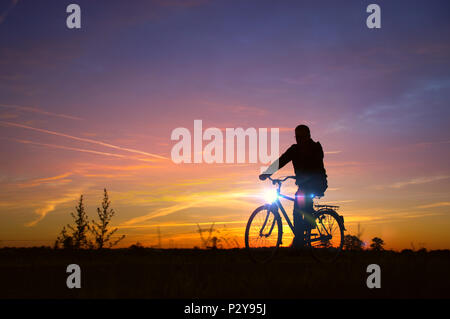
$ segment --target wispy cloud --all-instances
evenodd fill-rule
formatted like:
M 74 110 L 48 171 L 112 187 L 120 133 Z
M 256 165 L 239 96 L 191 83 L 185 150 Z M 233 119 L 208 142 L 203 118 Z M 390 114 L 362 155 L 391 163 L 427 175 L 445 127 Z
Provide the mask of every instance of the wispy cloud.
M 343 151 L 338 150 L 336 151 L 328 151 L 323 153 L 329 155 L 334 154 L 339 154 Z
M 450 144 L 450 140 L 446 140 L 446 141 L 427 142 L 423 142 L 415 144 L 415 145 L 420 146 L 438 145 L 445 144 Z
M 80 195 L 80 190 L 77 190 L 66 194 L 59 198 L 53 199 L 46 201 L 43 207 L 37 208 L 34 213 L 38 215 L 36 219 L 30 222 L 25 224 L 26 227 L 32 227 L 34 226 L 44 219 L 47 214 L 51 212 L 59 205 L 72 201 L 76 201 L 76 200 Z
M 169 215 L 182 210 L 194 207 L 216 207 L 225 202 L 230 205 L 234 202 L 235 203 L 242 207 L 246 205 L 252 205 L 254 203 L 248 202 L 248 198 L 255 196 L 244 192 L 229 192 L 227 193 L 199 193 L 177 196 L 178 203 L 174 205 L 157 209 L 148 214 L 133 218 L 123 223 L 123 226 L 129 226 L 151 220 L 155 218 Z
M 432 216 L 439 216 L 443 213 L 429 212 L 417 211 L 417 207 L 409 207 L 405 209 L 386 209 L 358 210 L 354 211 L 346 210 L 345 218 L 345 222 L 349 224 L 364 223 L 365 225 L 369 224 L 386 223 L 391 224 L 395 222 L 400 222 L 406 219 L 411 219 L 427 217 Z
M 104 165 L 103 163 L 100 165 L 94 163 L 88 162 L 86 163 L 79 163 L 75 164 L 77 165 L 76 171 L 80 173 L 93 172 L 101 172 L 105 171 L 109 172 L 114 171 L 125 171 L 127 172 L 144 170 L 155 167 L 153 166 L 148 164 L 134 165 Z
M 412 180 L 398 182 L 391 185 L 388 187 L 395 188 L 401 188 L 406 186 L 413 185 L 428 183 L 436 181 L 443 180 L 450 178 L 450 176 L 448 175 L 439 175 L 437 176 L 422 177 L 411 179 Z
M 68 119 L 75 120 L 83 120 L 82 118 L 70 115 L 63 114 L 50 112 L 38 108 L 26 106 L 12 105 L 4 104 L 0 104 L 0 107 L 5 108 L 28 112 L 45 115 L 51 116 Z
M 319 204 L 332 205 L 336 203 L 352 203 L 357 201 L 355 200 L 335 200 L 331 201 L 324 201 Z
M 429 176 L 414 178 L 409 180 L 396 182 L 389 185 L 376 185 L 372 187 L 374 189 L 381 190 L 389 188 L 393 188 L 398 189 L 408 186 L 414 185 L 418 185 L 443 180 L 450 178 L 450 176 L 448 175 L 437 175 L 433 176 Z
M 0 121 L 0 124 L 8 126 L 18 127 L 35 131 L 48 134 L 67 138 L 75 140 L 89 143 L 99 145 L 106 147 L 115 149 L 129 152 L 143 155 L 161 159 L 168 159 L 163 156 L 142 151 L 134 149 L 123 147 L 95 140 L 84 138 L 82 138 L 66 134 L 48 130 L 44 129 L 37 128 L 17 123 L 2 121 Z
M 135 229 L 144 228 L 166 227 L 181 227 L 203 225 L 209 226 L 211 225 L 211 221 L 207 221 L 209 222 L 188 223 L 180 223 L 172 222 L 155 224 L 147 225 L 129 225 L 127 226 L 123 225 L 119 227 L 121 228 L 137 228 Z M 215 225 L 226 225 L 239 224 L 243 224 L 247 223 L 248 220 L 235 220 L 233 221 L 227 221 L 215 222 Z
M 417 208 L 431 208 L 442 207 L 446 207 L 450 206 L 450 202 L 437 202 L 435 203 L 429 204 L 417 206 Z
M 56 182 L 67 181 L 71 181 L 66 179 L 68 177 L 72 175 L 73 174 L 69 172 L 67 173 L 66 173 L 55 176 L 45 178 L 33 179 L 23 183 L 19 184 L 19 187 L 30 187 L 39 186 L 43 184 Z
M 155 160 L 150 159 L 135 157 L 126 156 L 126 155 L 112 153 L 96 151 L 92 150 L 71 147 L 52 144 L 42 143 L 19 139 L 10 139 L 20 143 L 47 147 L 61 149 L 74 151 L 93 154 L 111 157 L 126 159 L 141 161 L 148 162 L 152 162 Z
M 369 163 L 363 163 L 355 161 L 346 161 L 342 162 L 326 162 L 325 165 L 329 167 L 339 167 L 356 166 L 360 166 Z

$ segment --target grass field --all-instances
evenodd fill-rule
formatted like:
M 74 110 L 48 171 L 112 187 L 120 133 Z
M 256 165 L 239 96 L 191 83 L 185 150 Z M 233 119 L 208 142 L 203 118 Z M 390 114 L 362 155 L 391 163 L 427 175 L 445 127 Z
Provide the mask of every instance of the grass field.
M 244 250 L 161 250 L 141 248 L 135 249 L 117 249 L 101 251 L 84 251 L 74 252 L 44 248 L 0 248 L 0 298 L 222 298 L 450 298 L 450 251 L 412 252 L 345 252 L 333 264 L 319 264 L 307 252 L 297 253 L 288 250 L 281 251 L 272 263 L 260 265 L 252 263 Z M 81 267 L 82 289 L 67 289 L 66 284 L 66 266 L 75 263 Z M 366 269 L 369 264 L 378 264 L 381 268 L 381 289 L 367 289 L 366 282 L 368 275 Z

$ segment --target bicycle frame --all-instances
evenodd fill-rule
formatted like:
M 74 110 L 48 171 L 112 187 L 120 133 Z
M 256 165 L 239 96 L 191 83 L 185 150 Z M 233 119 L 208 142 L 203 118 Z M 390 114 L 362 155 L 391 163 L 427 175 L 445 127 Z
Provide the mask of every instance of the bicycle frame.
M 294 202 L 295 200 L 294 198 L 281 194 L 278 191 L 278 196 L 276 200 L 272 203 L 272 205 L 276 205 L 277 212 L 279 208 L 281 211 L 285 219 L 293 233 L 295 233 L 295 229 L 282 204 L 279 198 L 281 197 L 283 198 Z
M 284 195 L 280 193 L 281 187 L 282 182 L 290 178 L 291 179 L 295 179 L 295 176 L 288 176 L 283 180 L 275 180 L 269 177 L 269 178 L 272 182 L 272 183 L 277 185 L 277 197 L 275 201 L 271 203 L 271 206 L 276 206 L 276 210 L 277 212 L 279 208 L 285 218 L 285 219 L 293 233 L 295 233 L 295 229 L 284 208 L 280 200 L 280 197 L 288 200 L 293 202 L 296 200 L 295 199 L 289 196 Z M 273 224 L 272 226 L 269 233 L 270 234 L 273 228 Z M 267 221 L 267 218 L 264 223 L 264 227 Z

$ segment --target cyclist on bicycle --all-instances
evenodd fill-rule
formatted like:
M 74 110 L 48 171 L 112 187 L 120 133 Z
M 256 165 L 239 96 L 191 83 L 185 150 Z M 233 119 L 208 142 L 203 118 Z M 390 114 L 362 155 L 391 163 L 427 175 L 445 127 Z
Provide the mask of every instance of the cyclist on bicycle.
M 293 217 L 295 230 L 294 247 L 302 247 L 304 242 L 304 231 L 307 229 L 312 229 L 316 226 L 311 214 L 314 210 L 313 205 L 313 196 L 323 196 L 327 186 L 327 177 L 323 162 L 324 155 L 321 144 L 312 140 L 310 134 L 309 128 L 305 125 L 298 125 L 295 129 L 295 136 L 297 144 L 294 144 L 274 162 L 269 167 L 264 173 L 259 176 L 260 180 L 264 180 L 283 167 L 292 160 L 296 177 L 296 185 L 299 187 L 295 197 Z

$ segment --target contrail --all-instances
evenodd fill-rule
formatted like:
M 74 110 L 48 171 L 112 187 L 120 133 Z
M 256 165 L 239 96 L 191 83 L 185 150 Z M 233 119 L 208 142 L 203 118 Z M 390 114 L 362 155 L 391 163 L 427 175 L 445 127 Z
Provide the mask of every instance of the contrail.
M 69 119 L 76 120 L 83 120 L 83 119 L 79 117 L 62 114 L 55 113 L 46 111 L 33 107 L 26 106 L 12 105 L 4 104 L 0 104 L 0 107 L 15 109 L 23 111 L 31 112 L 46 115 L 52 116 Z
M 139 154 L 157 158 L 162 159 L 166 159 L 168 158 L 158 155 L 154 154 L 133 149 L 121 147 L 99 141 L 83 138 L 73 136 L 57 132 L 36 128 L 29 126 L 21 124 L 3 121 L 0 121 L 0 123 L 7 126 L 11 126 L 23 128 L 53 135 L 64 137 L 75 140 L 90 143 L 99 145 L 119 150 L 126 151 Z
M 238 193 L 232 192 L 223 194 L 223 193 L 214 194 L 210 194 L 207 196 L 200 196 L 197 194 L 186 195 L 181 202 L 171 206 L 158 209 L 154 210 L 150 213 L 141 216 L 135 217 L 127 221 L 123 222 L 121 226 L 129 226 L 159 217 L 161 217 L 169 215 L 179 211 L 194 207 L 209 207 L 214 206 L 218 203 L 226 201 L 229 202 L 236 201 L 240 203 L 245 203 L 247 202 L 243 199 L 248 195 L 244 192 Z
M 17 142 L 25 144 L 29 144 L 54 148 L 69 150 L 88 153 L 107 156 L 115 157 L 120 158 L 130 159 L 147 162 L 152 162 L 152 160 L 148 159 L 139 158 L 131 157 L 119 154 L 110 153 L 91 150 L 86 149 L 76 148 L 58 145 L 42 143 L 35 142 L 26 140 L 16 139 L 10 139 Z

